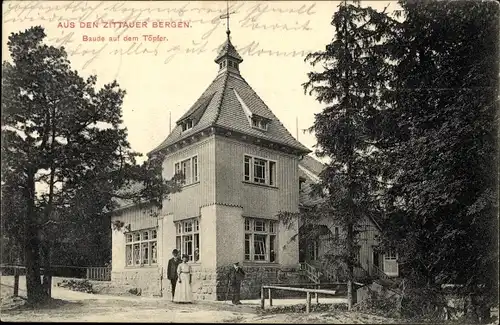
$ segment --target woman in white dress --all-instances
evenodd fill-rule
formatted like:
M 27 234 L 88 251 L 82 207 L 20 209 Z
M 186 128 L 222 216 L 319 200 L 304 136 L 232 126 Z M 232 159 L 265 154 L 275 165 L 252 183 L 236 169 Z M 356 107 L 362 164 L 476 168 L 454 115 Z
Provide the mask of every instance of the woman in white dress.
M 183 263 L 179 264 L 177 269 L 178 277 L 178 285 L 177 285 L 174 297 L 174 302 L 183 303 L 192 303 L 191 278 L 191 267 L 187 263 L 189 258 L 185 253 L 182 257 Z

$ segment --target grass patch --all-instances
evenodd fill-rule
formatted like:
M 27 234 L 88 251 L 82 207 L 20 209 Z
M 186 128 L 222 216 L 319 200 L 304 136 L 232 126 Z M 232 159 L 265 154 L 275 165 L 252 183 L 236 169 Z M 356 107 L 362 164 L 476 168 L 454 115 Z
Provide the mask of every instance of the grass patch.
M 257 313 L 261 315 L 277 314 L 296 313 L 306 313 L 306 304 L 295 304 L 297 305 L 277 306 L 262 310 L 258 306 Z M 343 311 L 347 311 L 347 304 L 342 303 L 338 304 L 315 304 L 311 305 L 311 312 L 326 312 Z

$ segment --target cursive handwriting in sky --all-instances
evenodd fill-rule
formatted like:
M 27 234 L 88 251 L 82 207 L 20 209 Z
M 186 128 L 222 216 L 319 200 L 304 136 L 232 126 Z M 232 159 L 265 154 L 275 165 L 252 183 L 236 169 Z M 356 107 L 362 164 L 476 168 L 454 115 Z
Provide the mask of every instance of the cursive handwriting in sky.
M 128 130 L 129 140 L 134 150 L 145 154 L 162 142 L 169 132 L 169 114 L 172 118 L 172 125 L 198 98 L 216 76 L 219 67 L 214 61 L 219 46 L 225 41 L 226 19 L 219 19 L 226 11 L 226 1 L 4 1 L 3 6 L 3 57 L 8 59 L 7 36 L 36 25 L 44 26 L 49 44 L 66 47 L 73 68 L 85 77 L 91 74 L 97 75 L 99 86 L 116 79 L 127 92 L 123 105 L 124 123 Z M 229 1 L 231 40 L 244 60 L 240 67 L 241 74 L 291 133 L 296 137 L 296 119 L 300 130 L 310 127 L 314 121 L 314 114 L 321 111 L 322 106 L 304 92 L 301 84 L 307 80 L 307 73 L 313 68 L 303 60 L 307 53 L 324 49 L 334 36 L 334 30 L 330 23 L 339 1 Z M 298 132 L 299 141 L 311 149 L 317 143 L 313 134 Z M 381 9 L 389 5 L 390 10 L 396 8 L 396 3 L 388 1 L 363 1 L 363 5 Z

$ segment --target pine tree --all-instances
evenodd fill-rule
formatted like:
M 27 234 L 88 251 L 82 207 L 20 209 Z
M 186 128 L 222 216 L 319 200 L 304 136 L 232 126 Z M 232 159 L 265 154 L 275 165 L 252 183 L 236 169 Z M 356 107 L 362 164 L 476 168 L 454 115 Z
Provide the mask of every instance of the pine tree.
M 28 301 L 35 304 L 48 296 L 41 283 L 40 268 L 42 263 L 49 269 L 51 240 L 70 223 L 87 224 L 94 218 L 102 218 L 102 210 L 113 208 L 112 198 L 117 196 L 148 201 L 160 206 L 164 197 L 178 187 L 176 182 L 164 181 L 161 176 L 160 157 L 153 157 L 140 166 L 135 163 L 136 154 L 130 148 L 127 138 L 127 131 L 122 125 L 122 104 L 125 93 L 115 81 L 96 90 L 96 77 L 92 76 L 85 80 L 72 70 L 64 48 L 57 48 L 43 44 L 45 33 L 42 27 L 33 27 L 25 31 L 11 34 L 8 45 L 13 62 L 3 62 L 2 95 L 2 195 L 15 204 L 2 206 L 2 220 L 15 239 L 21 242 L 25 256 Z M 132 181 L 140 181 L 146 185 L 139 191 L 123 193 L 118 190 Z M 71 214 L 76 219 L 68 219 Z
M 310 54 L 305 58 L 314 66 L 321 64 L 322 71 L 308 73 L 309 81 L 304 84 L 304 89 L 315 96 L 319 102 L 327 105 L 322 112 L 315 115 L 315 121 L 310 131 L 314 132 L 317 139 L 317 156 L 330 158 L 330 162 L 320 176 L 320 182 L 314 191 L 327 199 L 316 209 L 315 214 L 324 214 L 342 227 L 344 234 L 341 246 L 333 249 L 329 253 L 327 264 L 336 267 L 340 264 L 346 267 L 348 284 L 348 306 L 351 310 L 354 300 L 354 269 L 358 264 L 356 257 L 356 246 L 360 222 L 366 215 L 377 213 L 375 195 L 379 186 L 377 179 L 377 139 L 379 138 L 378 123 L 383 111 L 380 89 L 386 86 L 387 75 L 391 70 L 391 66 L 386 62 L 387 50 L 382 43 L 393 21 L 383 12 L 378 12 L 371 8 L 362 8 L 358 1 L 352 2 L 343 1 L 338 7 L 331 22 L 335 29 L 335 37 L 325 50 Z

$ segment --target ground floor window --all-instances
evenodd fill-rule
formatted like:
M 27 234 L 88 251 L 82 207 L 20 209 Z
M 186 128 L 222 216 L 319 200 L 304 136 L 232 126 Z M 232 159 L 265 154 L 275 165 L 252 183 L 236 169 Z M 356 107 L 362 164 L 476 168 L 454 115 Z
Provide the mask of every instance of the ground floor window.
M 255 218 L 245 218 L 245 260 L 250 261 L 272 262 L 276 262 L 276 250 L 277 244 L 276 240 L 277 226 L 277 222 L 272 220 L 259 219 Z
M 386 252 L 385 256 L 385 260 L 396 260 L 397 258 L 397 254 L 395 250 L 394 249 L 390 249 Z
M 125 246 L 126 260 L 126 266 L 130 267 L 134 266 L 155 265 L 157 264 L 157 229 L 154 228 L 125 233 L 126 248 Z
M 188 255 L 189 261 L 198 262 L 200 257 L 200 248 L 199 225 L 199 218 L 192 218 L 185 220 L 179 221 L 175 223 L 176 227 L 176 248 L 183 254 Z

